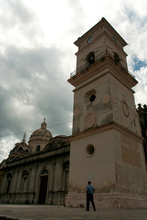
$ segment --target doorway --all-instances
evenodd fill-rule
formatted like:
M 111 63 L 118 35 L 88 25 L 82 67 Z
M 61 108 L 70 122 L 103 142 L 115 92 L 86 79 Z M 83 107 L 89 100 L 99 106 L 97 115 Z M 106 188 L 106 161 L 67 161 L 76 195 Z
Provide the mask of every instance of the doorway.
M 47 190 L 48 178 L 48 174 L 44 174 L 46 175 L 41 175 L 40 178 L 41 178 L 40 189 L 39 200 L 39 204 L 45 204 L 46 200 Z

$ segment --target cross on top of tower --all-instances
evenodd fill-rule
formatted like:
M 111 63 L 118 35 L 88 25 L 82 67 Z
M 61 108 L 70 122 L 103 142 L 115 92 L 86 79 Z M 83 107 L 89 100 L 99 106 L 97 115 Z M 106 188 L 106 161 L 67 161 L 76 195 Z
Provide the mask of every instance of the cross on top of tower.
M 42 124 L 41 123 L 41 128 L 44 129 L 46 129 L 47 125 L 45 120 L 47 119 L 45 117 L 44 120 Z

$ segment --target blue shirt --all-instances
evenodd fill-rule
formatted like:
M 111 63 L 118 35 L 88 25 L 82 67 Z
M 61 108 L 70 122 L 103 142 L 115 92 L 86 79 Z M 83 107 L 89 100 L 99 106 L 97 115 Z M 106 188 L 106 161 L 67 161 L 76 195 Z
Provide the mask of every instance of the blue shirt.
M 95 190 L 93 186 L 90 184 L 88 185 L 87 186 L 87 193 L 89 194 L 93 194 L 93 190 Z

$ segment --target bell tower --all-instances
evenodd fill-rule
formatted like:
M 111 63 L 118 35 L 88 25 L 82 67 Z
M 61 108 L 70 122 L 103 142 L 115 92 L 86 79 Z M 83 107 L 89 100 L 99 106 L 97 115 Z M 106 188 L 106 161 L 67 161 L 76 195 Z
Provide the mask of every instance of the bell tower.
M 147 176 L 145 159 L 142 142 L 143 142 L 138 115 L 136 112 L 133 87 L 137 84 L 136 78 L 129 73 L 126 59 L 127 55 L 123 49 L 127 44 L 123 39 L 108 22 L 104 17 L 98 23 L 76 41 L 75 44 L 78 48 L 77 57 L 76 71 L 71 74 L 68 82 L 75 87 L 74 91 L 73 132 L 71 138 L 70 162 L 69 185 L 69 191 L 66 204 L 68 206 L 85 206 L 85 193 L 87 182 L 90 179 L 96 190 L 95 197 L 95 202 L 99 208 L 136 208 L 134 204 L 139 204 L 140 209 L 145 203 L 139 203 L 141 196 L 145 196 L 145 200 L 141 200 L 147 202 Z

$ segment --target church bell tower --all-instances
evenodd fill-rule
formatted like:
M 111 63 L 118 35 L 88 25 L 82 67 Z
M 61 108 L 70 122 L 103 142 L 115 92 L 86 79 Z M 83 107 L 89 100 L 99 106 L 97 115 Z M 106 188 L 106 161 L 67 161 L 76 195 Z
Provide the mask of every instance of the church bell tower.
M 145 159 L 140 126 L 138 115 L 136 111 L 134 99 L 134 92 L 132 88 L 137 84 L 137 80 L 129 73 L 126 59 L 127 55 L 123 49 L 127 44 L 123 39 L 108 22 L 104 17 L 98 23 L 76 41 L 74 45 L 78 46 L 76 71 L 71 74 L 68 82 L 75 87 L 74 94 L 73 129 L 71 140 L 69 184 L 69 190 L 66 205 L 78 207 L 85 206 L 86 190 L 86 186 L 89 179 L 96 189 L 95 198 L 96 205 L 100 208 L 136 208 L 136 206 L 142 208 L 147 202 L 147 176 Z

